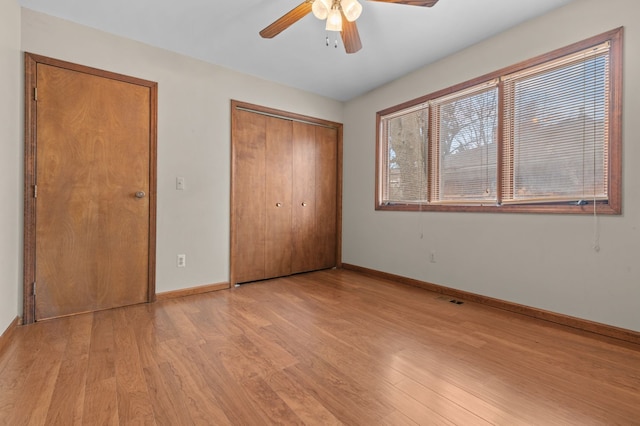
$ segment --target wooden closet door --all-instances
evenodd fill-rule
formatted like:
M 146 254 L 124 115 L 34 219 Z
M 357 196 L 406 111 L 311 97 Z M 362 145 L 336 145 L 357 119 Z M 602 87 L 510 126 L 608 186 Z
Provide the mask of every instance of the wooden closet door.
M 316 263 L 314 269 L 322 269 L 335 267 L 337 263 L 338 239 L 338 199 L 337 195 L 338 189 L 338 131 L 334 128 L 315 126 L 316 136 L 315 142 L 316 206 L 315 211 L 317 219 L 315 238 Z
M 235 282 L 246 282 L 265 278 L 265 242 L 266 212 L 264 208 L 266 204 L 266 185 L 264 177 L 266 170 L 266 126 L 267 116 L 236 109 L 233 132 L 234 139 L 233 164 L 233 201 L 232 218 L 235 224 L 233 232 L 232 254 Z
M 254 281 L 337 266 L 339 245 L 339 210 L 340 125 L 293 114 L 289 120 L 288 113 L 232 101 L 232 189 L 231 246 L 231 284 Z
M 235 222 L 234 260 L 235 282 L 247 282 L 291 274 L 291 184 L 292 180 L 291 147 L 291 121 L 241 110 L 236 112 L 234 135 L 235 140 L 234 153 L 234 200 L 233 213 Z
M 264 182 L 266 187 L 265 267 L 265 278 L 291 275 L 291 242 L 292 186 L 293 179 L 292 172 L 292 130 L 291 121 L 267 116 L 266 123 L 266 169 Z
M 336 222 L 337 212 L 336 199 L 337 177 L 337 130 L 331 128 L 293 121 L 293 190 L 292 245 L 292 272 L 295 273 L 327 268 L 335 266 L 336 260 Z
M 292 272 L 296 273 L 313 270 L 317 262 L 317 256 L 315 248 L 317 228 L 316 199 L 316 153 L 315 126 L 306 123 L 294 122 L 292 126 L 293 140 L 293 174 L 294 178 L 293 186 L 292 233 Z

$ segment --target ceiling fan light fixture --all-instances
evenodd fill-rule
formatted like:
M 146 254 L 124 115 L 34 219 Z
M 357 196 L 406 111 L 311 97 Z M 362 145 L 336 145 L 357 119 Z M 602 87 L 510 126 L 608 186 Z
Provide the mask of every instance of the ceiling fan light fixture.
M 327 18 L 329 13 L 330 7 L 329 0 L 314 0 L 312 4 L 312 12 L 314 16 L 318 19 L 323 20 Z
M 346 19 L 350 22 L 355 21 L 361 15 L 362 11 L 362 5 L 356 0 L 341 0 L 341 7 Z
M 332 8 L 329 13 L 327 18 L 326 25 L 326 31 L 335 31 L 339 32 L 342 31 L 342 17 L 341 12 L 339 8 Z
M 355 22 L 361 14 L 363 8 L 361 4 L 362 0 L 303 0 L 300 4 L 286 13 L 259 32 L 260 37 L 270 39 L 276 36 L 312 12 L 318 19 L 327 21 L 325 27 L 327 31 L 340 32 L 346 53 L 351 54 L 359 51 L 362 47 L 359 32 Z M 369 0 L 378 2 L 427 7 L 433 7 L 439 0 Z M 336 48 L 338 38 L 336 34 Z

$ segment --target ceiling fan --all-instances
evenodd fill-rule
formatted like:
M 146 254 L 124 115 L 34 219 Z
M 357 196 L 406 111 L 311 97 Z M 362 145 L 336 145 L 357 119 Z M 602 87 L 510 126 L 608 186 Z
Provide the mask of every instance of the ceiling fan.
M 359 17 L 363 6 L 356 0 L 306 0 L 262 30 L 259 34 L 264 38 L 272 38 L 280 33 L 311 12 L 320 20 L 326 20 L 326 30 L 340 32 L 346 52 L 350 54 L 359 51 L 362 46 L 355 20 Z M 439 0 L 368 0 L 373 1 L 427 7 L 433 7 Z

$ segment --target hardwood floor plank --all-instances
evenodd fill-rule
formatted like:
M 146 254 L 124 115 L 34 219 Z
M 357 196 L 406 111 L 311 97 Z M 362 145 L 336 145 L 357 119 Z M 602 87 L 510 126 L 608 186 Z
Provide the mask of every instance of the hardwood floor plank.
M 199 348 L 189 348 L 190 357 L 187 359 L 192 360 L 193 364 L 199 367 L 203 378 L 205 378 L 207 386 L 211 388 L 212 393 L 216 396 L 216 400 L 233 425 L 254 425 L 269 424 L 261 410 L 256 407 L 251 399 L 242 383 L 234 379 L 233 375 L 227 370 L 215 351 L 212 351 L 201 345 Z
M 228 337 L 226 340 L 210 341 L 200 347 L 203 351 L 211 354 L 210 361 L 219 366 L 219 368 L 231 376 L 235 382 L 242 383 L 247 380 L 257 377 L 265 377 L 269 372 L 277 370 L 270 364 L 269 359 L 257 364 L 243 353 Z
M 17 328 L 14 334 L 14 340 L 7 345 L 0 359 L 0 366 L 2 366 L 0 373 L 0 418 L 7 422 L 22 406 L 27 404 L 28 400 L 23 399 L 21 392 L 25 384 L 30 371 L 34 364 L 40 351 L 41 345 L 40 337 L 44 331 L 44 327 L 29 327 L 24 326 Z
M 630 409 L 634 412 L 638 407 L 629 408 L 626 397 L 614 403 L 619 407 L 614 414 L 602 409 L 612 403 L 609 391 L 614 389 L 601 380 L 592 380 L 572 373 L 536 355 L 518 350 L 509 350 L 512 345 L 503 342 L 502 349 L 498 352 L 495 345 L 489 345 L 482 351 L 473 351 L 466 355 L 468 364 L 484 369 L 493 376 L 502 380 L 501 385 L 511 387 L 513 395 L 519 395 L 526 401 L 535 400 L 536 411 L 543 408 L 556 416 L 550 416 L 547 422 L 563 422 L 576 421 L 580 419 L 605 422 L 620 421 L 624 424 L 632 419 L 626 416 Z M 595 399 L 588 407 L 583 407 L 576 415 L 577 407 L 582 406 L 584 399 Z M 504 359 L 505 352 L 509 354 L 509 368 L 505 370 Z M 617 389 L 617 398 L 624 395 L 625 389 Z M 526 377 L 519 377 L 518 371 L 529 371 Z M 598 389 L 595 395 L 593 389 Z
M 395 385 L 409 396 L 453 423 L 454 424 L 483 424 L 487 425 L 492 424 L 492 421 L 481 414 L 476 410 L 470 409 L 464 400 L 459 404 L 449 399 L 445 393 L 434 390 L 411 379 L 407 379 Z
M 137 324 L 134 328 L 138 349 L 139 362 L 156 424 L 161 425 L 191 424 L 193 423 L 179 389 L 171 362 L 172 357 L 167 345 L 173 341 L 178 334 L 165 312 L 164 301 L 156 307 L 146 306 L 142 309 L 134 309 L 127 311 L 127 318 L 131 324 Z
M 83 424 L 88 425 L 104 424 L 109 425 L 118 425 L 117 387 L 115 366 L 113 318 L 114 310 L 95 312 L 92 325 L 86 381 L 83 414 Z
M 319 368 L 315 366 L 307 367 L 296 365 L 283 370 L 290 379 L 297 382 L 306 388 L 311 390 L 313 397 L 317 400 L 335 417 L 344 424 L 365 425 L 374 425 L 380 423 L 381 417 L 371 405 L 366 392 L 350 383 L 344 382 L 336 375 L 326 378 L 322 375 L 329 369 L 323 366 Z M 324 373 L 315 373 L 319 369 Z M 389 409 L 386 414 L 394 410 Z
M 265 359 L 270 361 L 274 368 L 283 369 L 295 364 L 300 361 L 283 347 L 272 340 L 266 339 L 259 333 L 251 329 L 247 329 L 244 334 L 235 338 L 234 341 L 241 349 L 252 352 L 254 357 L 262 357 L 261 360 Z
M 382 421 L 381 426 L 417 426 L 419 424 L 410 419 L 400 411 L 396 410 L 389 415 L 385 417 Z
M 67 345 L 58 376 L 46 420 L 46 424 L 82 424 L 85 390 L 89 356 L 89 352 L 93 322 L 93 315 L 81 315 L 70 320 L 71 326 Z
M 262 411 L 268 419 L 268 424 L 301 425 L 305 425 L 296 414 L 265 381 L 262 377 L 255 377 L 243 382 L 243 386 L 248 392 L 251 398 Z
M 393 400 L 393 404 L 397 409 L 383 418 L 380 422 L 381 423 L 392 414 L 396 412 L 401 412 L 407 418 L 419 425 L 441 425 L 446 426 L 457 425 L 439 411 L 440 407 L 436 404 L 431 404 L 426 405 L 409 395 L 399 393 L 389 395 Z M 470 425 L 475 423 L 466 423 Z
M 119 309 L 114 312 L 114 334 L 115 368 L 117 402 L 119 423 L 132 423 L 138 425 L 155 425 L 154 414 L 140 360 L 138 345 L 134 331 L 128 324 L 124 309 Z
M 22 383 L 16 383 L 13 394 L 16 398 L 14 410 L 8 417 L 7 425 L 44 424 L 51 400 L 57 377 L 68 340 L 69 321 L 63 320 L 44 324 L 44 327 L 29 334 L 36 340 L 35 345 L 30 344 L 26 347 L 34 350 L 33 358 L 29 357 L 31 364 L 28 369 L 22 371 L 29 373 L 20 379 Z
M 143 367 L 145 377 L 150 398 L 153 408 L 155 420 L 158 425 L 170 425 L 194 424 L 185 405 L 182 397 L 178 394 L 179 388 L 170 364 L 166 362 L 162 362 L 154 366 Z
M 0 327 L 0 354 L 2 354 L 11 343 L 15 339 L 11 339 L 13 334 L 17 328 L 21 323 L 21 318 L 17 316 L 15 318 L 4 331 Z M 2 370 L 2 366 L 0 366 L 0 371 Z
M 411 353 L 404 352 L 397 354 L 394 362 L 395 366 L 417 382 L 457 404 L 462 406 L 493 424 L 524 425 L 528 424 L 522 407 L 519 416 L 514 415 L 518 410 L 517 404 L 513 403 L 511 409 L 506 409 L 497 404 L 486 401 L 483 396 L 491 393 L 492 389 L 485 375 L 476 373 L 474 368 L 471 372 L 456 367 L 454 362 L 444 360 L 439 353 L 436 357 L 424 356 L 418 352 Z M 478 396 L 474 392 L 478 384 L 481 384 L 482 393 Z
M 303 386 L 298 382 L 292 379 L 289 375 L 280 372 L 271 375 L 266 379 L 268 384 L 305 424 L 319 424 L 329 426 L 335 426 L 343 424 L 322 404 Z
M 231 425 L 231 422 L 220 405 L 214 389 L 207 381 L 203 379 L 203 374 L 206 367 L 194 361 L 190 356 L 189 351 L 194 347 L 185 345 L 180 341 L 167 342 L 167 349 L 173 353 L 170 364 L 173 369 L 174 376 L 178 386 L 173 392 L 178 392 L 191 418 L 195 424 Z
M 629 392 L 637 393 L 637 377 L 640 377 L 640 365 L 630 361 L 624 352 L 619 352 L 614 345 L 609 351 L 594 350 L 584 345 L 584 339 L 578 340 L 571 340 L 571 335 L 564 339 L 554 339 L 544 346 L 530 344 L 523 336 L 525 330 L 507 335 L 494 332 L 487 328 L 481 329 L 477 328 L 475 333 L 495 347 L 497 339 L 502 344 L 522 354 L 521 358 L 534 361 L 538 364 L 555 370 L 550 374 L 556 374 L 561 372 L 565 375 L 573 375 L 572 381 L 580 378 L 598 380 L 606 389 L 611 386 L 622 389 L 626 388 Z M 582 352 L 583 363 L 575 363 L 573 352 Z M 601 380 L 599 371 L 607 371 L 606 381 Z M 567 347 L 572 347 L 573 351 L 567 351 Z M 616 368 L 622 366 L 625 368 Z
M 179 339 L 186 344 L 192 344 L 196 345 L 204 342 L 205 341 L 195 328 L 193 322 L 184 311 L 182 307 L 183 305 L 188 304 L 188 300 L 182 299 L 170 299 L 170 300 L 159 302 L 162 306 L 164 312 L 171 323 L 172 327 L 179 335 Z
M 93 382 L 87 385 L 86 390 L 85 404 L 83 410 L 83 425 L 119 425 L 118 407 L 116 393 L 116 377 L 110 377 Z
M 58 348 L 53 347 L 48 351 L 47 355 L 38 360 L 38 368 L 33 370 L 29 376 L 28 381 L 23 390 L 25 399 L 29 398 L 31 403 L 27 410 L 17 417 L 16 416 L 11 424 L 20 424 L 22 419 L 29 419 L 28 424 L 44 424 L 49 408 L 61 363 L 62 353 Z
M 548 425 L 637 424 L 640 417 L 640 346 L 468 302 L 456 306 L 438 294 L 350 271 L 328 270 L 256 283 L 221 291 L 47 321 L 16 328 L 0 357 L 0 425 L 125 425 L 254 425 L 287 424 L 330 425 Z

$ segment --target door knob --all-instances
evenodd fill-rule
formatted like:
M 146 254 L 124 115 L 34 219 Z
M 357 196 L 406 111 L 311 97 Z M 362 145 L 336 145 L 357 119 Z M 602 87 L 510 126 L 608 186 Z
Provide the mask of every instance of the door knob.
M 276 203 L 276 207 L 281 207 L 282 205 L 282 203 L 278 202 Z
M 144 198 L 146 195 L 144 191 L 139 191 L 135 193 L 135 197 L 138 198 Z
M 302 207 L 306 207 L 307 205 L 307 203 L 305 202 L 303 202 L 301 203 Z

